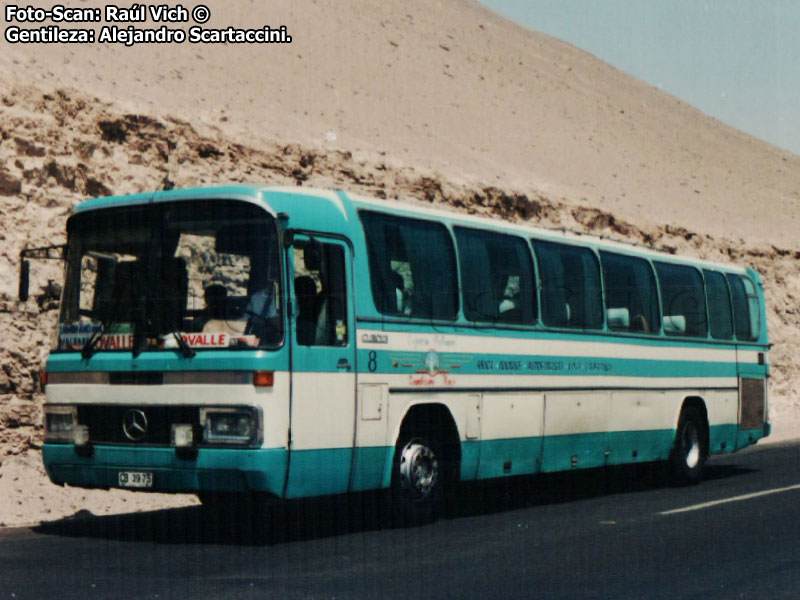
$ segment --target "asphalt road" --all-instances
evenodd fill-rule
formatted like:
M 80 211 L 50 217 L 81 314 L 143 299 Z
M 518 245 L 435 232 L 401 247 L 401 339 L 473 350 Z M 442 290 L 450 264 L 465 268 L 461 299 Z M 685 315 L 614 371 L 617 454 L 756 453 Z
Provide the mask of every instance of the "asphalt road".
M 392 530 L 381 518 L 374 496 L 337 497 L 272 506 L 259 516 L 241 515 L 236 520 L 211 518 L 198 508 L 62 521 L 30 529 L 0 530 L 0 599 L 79 598 L 526 598 L 703 598 L 800 598 L 800 444 L 792 444 L 751 449 L 709 462 L 706 480 L 696 487 L 672 488 L 659 469 L 645 466 L 545 476 L 463 486 L 448 513 L 431 526 Z

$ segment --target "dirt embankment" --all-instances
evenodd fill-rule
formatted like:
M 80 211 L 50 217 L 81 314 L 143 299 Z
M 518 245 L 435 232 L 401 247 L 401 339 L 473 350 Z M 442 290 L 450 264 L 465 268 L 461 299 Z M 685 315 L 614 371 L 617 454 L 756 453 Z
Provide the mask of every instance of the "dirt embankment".
M 61 275 L 58 263 L 32 265 L 32 298 L 22 305 L 16 301 L 18 253 L 24 247 L 63 243 L 65 219 L 71 208 L 85 197 L 138 192 L 172 185 L 184 187 L 236 182 L 259 182 L 341 188 L 386 199 L 412 199 L 477 214 L 549 227 L 563 227 L 644 244 L 669 252 L 753 266 L 763 275 L 768 305 L 768 323 L 774 347 L 772 352 L 771 411 L 779 436 L 791 436 L 800 418 L 800 400 L 793 393 L 800 381 L 800 249 L 746 246 L 741 239 L 715 238 L 683 227 L 650 225 L 645 214 L 639 223 L 628 222 L 597 208 L 564 203 L 534 192 L 452 182 L 437 173 L 392 165 L 382 152 L 357 157 L 349 152 L 277 144 L 248 147 L 223 135 L 200 135 L 191 124 L 178 119 L 121 113 L 111 105 L 65 88 L 50 94 L 31 86 L 19 87 L 0 99 L 0 356 L 0 523 L 14 524 L 64 516 L 83 508 L 102 513 L 192 502 L 190 498 L 63 490 L 45 482 L 36 451 L 41 445 L 41 395 L 36 392 L 38 372 L 45 360 L 55 322 L 56 306 L 46 289 L 49 280 L 58 281 Z

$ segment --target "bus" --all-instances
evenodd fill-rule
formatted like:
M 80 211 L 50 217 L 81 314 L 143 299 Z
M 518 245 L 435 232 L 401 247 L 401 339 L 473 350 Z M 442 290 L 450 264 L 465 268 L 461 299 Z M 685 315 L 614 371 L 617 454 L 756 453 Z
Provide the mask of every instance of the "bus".
M 196 494 L 206 503 L 225 495 L 294 498 L 383 489 L 397 518 L 416 523 L 430 519 L 445 490 L 467 481 L 664 460 L 684 483 L 698 482 L 709 455 L 738 451 L 768 435 L 768 343 L 762 282 L 754 269 L 681 257 L 634 244 L 326 190 L 240 185 L 91 199 L 76 206 L 67 220 L 66 268 L 57 330 L 42 380 L 45 385 L 43 462 L 54 484 Z M 27 287 L 28 263 L 24 260 L 20 291 Z

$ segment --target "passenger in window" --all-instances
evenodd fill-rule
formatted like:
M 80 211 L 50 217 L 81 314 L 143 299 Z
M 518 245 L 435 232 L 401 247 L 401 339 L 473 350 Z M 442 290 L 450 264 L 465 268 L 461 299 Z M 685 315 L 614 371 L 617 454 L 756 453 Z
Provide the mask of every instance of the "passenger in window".
M 411 311 L 409 300 L 405 287 L 405 280 L 401 274 L 396 271 L 392 271 L 392 275 L 395 289 L 395 296 L 397 311 L 400 314 L 408 315 Z
M 245 312 L 247 319 L 247 325 L 245 329 L 245 334 L 252 334 L 257 336 L 262 344 L 278 343 L 281 331 L 280 318 L 277 310 L 276 287 L 276 282 L 267 279 L 260 283 L 256 283 L 253 287 L 255 291 L 251 293 Z
M 503 322 L 519 322 L 521 319 L 521 311 L 520 290 L 518 278 L 506 273 L 502 273 L 497 276 L 494 288 L 498 293 L 499 302 L 498 307 L 499 320 Z

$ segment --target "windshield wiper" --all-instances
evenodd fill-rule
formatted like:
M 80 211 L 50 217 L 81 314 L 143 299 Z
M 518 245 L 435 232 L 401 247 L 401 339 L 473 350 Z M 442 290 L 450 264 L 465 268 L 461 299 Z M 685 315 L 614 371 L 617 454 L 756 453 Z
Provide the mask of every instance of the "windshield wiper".
M 178 345 L 182 352 L 184 358 L 189 359 L 196 357 L 196 350 L 193 349 L 183 337 L 180 333 L 178 329 L 174 328 L 170 332 L 174 337 Z
M 90 359 L 96 351 L 96 347 L 102 337 L 109 329 L 116 319 L 119 307 L 121 303 L 119 297 L 117 297 L 107 319 L 101 323 L 100 329 L 94 332 L 88 341 L 84 345 L 81 351 L 82 358 L 86 360 Z
M 91 337 L 84 345 L 81 351 L 82 358 L 87 360 L 91 358 L 95 352 L 95 347 L 107 329 L 105 323 L 102 323 L 100 329 L 92 333 Z

